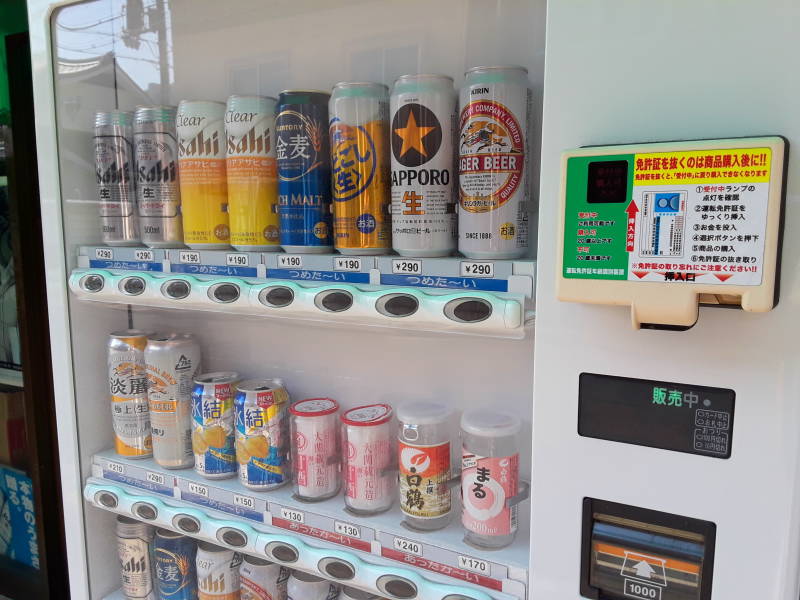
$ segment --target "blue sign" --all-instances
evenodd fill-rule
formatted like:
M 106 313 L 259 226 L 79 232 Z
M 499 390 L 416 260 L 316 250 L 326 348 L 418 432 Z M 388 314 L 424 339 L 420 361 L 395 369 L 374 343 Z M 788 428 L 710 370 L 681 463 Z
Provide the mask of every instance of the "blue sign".
M 268 269 L 267 276 L 272 278 L 335 283 L 341 282 L 369 284 L 369 273 L 349 272 L 308 270 L 298 269 Z
M 428 287 L 445 289 L 474 290 L 498 292 L 508 292 L 508 281 L 499 279 L 488 279 L 461 277 L 391 274 L 381 274 L 380 284 L 390 285 L 420 287 Z
M 93 259 L 89 261 L 90 268 L 96 268 L 118 270 L 155 271 L 159 272 L 163 271 L 163 266 L 161 262 L 127 261 Z
M 254 278 L 257 277 L 257 268 L 253 267 L 213 265 L 189 264 L 178 263 L 180 264 L 172 264 L 171 268 L 171 272 L 198 275 L 214 275 L 229 276 L 250 277 Z

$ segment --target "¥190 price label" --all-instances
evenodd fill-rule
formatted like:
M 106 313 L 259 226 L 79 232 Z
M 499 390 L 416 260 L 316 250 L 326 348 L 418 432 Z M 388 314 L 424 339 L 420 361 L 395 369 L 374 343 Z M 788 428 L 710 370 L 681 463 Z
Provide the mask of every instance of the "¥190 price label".
M 247 254 L 241 253 L 227 253 L 226 256 L 226 266 L 249 266 L 249 259 Z
M 483 278 L 492 278 L 494 275 L 494 262 L 476 261 L 460 261 L 460 274 L 462 277 Z
M 422 557 L 423 553 L 422 547 L 420 543 L 415 541 L 400 537 L 393 537 L 393 549 L 406 553 Z
M 200 264 L 201 260 L 199 252 L 189 251 L 180 251 L 179 256 L 179 262 L 185 264 Z
M 145 262 L 154 262 L 155 258 L 154 257 L 154 251 L 147 249 L 135 249 L 134 254 L 135 260 Z
M 414 259 L 392 259 L 392 274 L 401 274 L 418 275 L 422 273 L 422 261 Z
M 303 264 L 302 256 L 298 255 L 293 255 L 281 254 L 277 256 L 278 260 L 278 266 L 281 268 L 302 268 Z
M 361 538 L 361 533 L 360 528 L 352 524 L 346 522 L 336 521 L 334 523 L 334 529 L 336 533 L 350 537 L 355 538 Z
M 359 272 L 362 268 L 362 262 L 360 257 L 335 256 L 334 259 L 334 271 Z

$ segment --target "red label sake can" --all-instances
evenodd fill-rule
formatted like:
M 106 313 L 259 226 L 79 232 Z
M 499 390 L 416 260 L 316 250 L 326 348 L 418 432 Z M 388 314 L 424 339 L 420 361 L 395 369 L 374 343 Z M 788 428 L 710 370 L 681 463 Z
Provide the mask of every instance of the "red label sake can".
M 341 478 L 340 467 L 341 463 L 338 415 L 339 405 L 335 400 L 328 398 L 314 398 L 295 402 L 291 407 L 292 462 L 295 497 L 307 501 L 319 501 L 336 495 L 340 488 Z

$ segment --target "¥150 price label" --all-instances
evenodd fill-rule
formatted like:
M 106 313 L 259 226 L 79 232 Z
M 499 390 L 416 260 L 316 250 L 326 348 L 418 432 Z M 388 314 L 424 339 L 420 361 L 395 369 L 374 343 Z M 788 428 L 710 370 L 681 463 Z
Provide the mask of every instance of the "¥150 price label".
M 392 259 L 392 274 L 403 274 L 418 275 L 422 273 L 422 261 L 414 259 Z
M 240 507 L 251 510 L 255 510 L 255 499 L 251 497 L 237 494 L 233 494 L 233 504 Z
M 209 497 L 208 487 L 202 484 L 197 483 L 189 480 L 188 485 L 188 491 L 193 494 L 207 498 Z
M 494 277 L 494 262 L 476 261 L 460 261 L 460 273 L 462 277 L 485 278 L 490 278 Z
M 362 270 L 362 261 L 360 257 L 335 256 L 334 259 L 334 271 L 338 271 L 357 272 Z

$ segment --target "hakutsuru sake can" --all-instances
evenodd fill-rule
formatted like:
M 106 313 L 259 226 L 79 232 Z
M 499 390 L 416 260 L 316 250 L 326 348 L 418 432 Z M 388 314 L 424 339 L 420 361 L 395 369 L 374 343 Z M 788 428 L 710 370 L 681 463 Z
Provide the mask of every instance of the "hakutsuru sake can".
M 342 82 L 334 86 L 329 105 L 333 208 L 334 247 L 343 254 L 385 254 L 391 250 L 391 233 L 389 173 L 389 159 L 387 146 L 389 101 L 387 86 L 378 83 Z
M 198 595 L 198 600 L 240 600 L 240 581 L 239 568 L 242 561 L 241 555 L 231 550 L 225 549 L 206 542 L 199 542 L 196 558 L 196 564 Z
M 421 74 L 401 76 L 395 83 L 391 97 L 391 157 L 392 237 L 394 250 L 404 257 L 437 257 L 451 255 L 457 247 L 456 174 L 453 148 L 456 122 L 457 97 L 452 78 L 443 75 Z
M 211 101 L 181 101 L 178 107 L 176 126 L 178 138 L 179 174 L 183 221 L 184 243 L 192 249 L 217 249 L 229 247 L 230 234 L 225 156 L 224 103 Z
M 195 471 L 209 479 L 223 479 L 236 475 L 236 467 L 234 438 L 235 420 L 233 396 L 235 387 L 239 378 L 236 372 L 217 372 L 200 375 L 196 378 L 192 395 L 193 413 L 193 424 L 192 441 L 195 463 Z
M 115 450 L 119 455 L 129 458 L 145 458 L 152 455 L 152 436 L 147 391 L 147 381 L 145 355 L 148 333 L 138 330 L 130 329 L 111 333 L 109 337 L 107 367 L 112 413 L 112 419 L 115 438 Z
M 275 146 L 275 119 L 276 99 L 271 97 L 234 95 L 228 98 L 225 113 L 226 163 L 231 244 L 235 249 L 245 251 L 280 251 L 277 172 Z
M 197 600 L 197 585 L 196 564 L 197 542 L 193 539 L 165 529 L 156 529 L 153 544 L 153 559 L 155 567 L 155 578 L 160 600 Z
M 137 108 L 134 114 L 133 134 L 136 163 L 136 187 L 139 219 L 142 243 L 155 248 L 178 248 L 183 246 L 183 234 L 178 173 L 178 147 L 175 123 L 177 108 L 173 106 L 144 106 Z
M 157 600 L 153 584 L 153 568 L 151 550 L 153 538 L 153 527 L 121 515 L 117 519 L 116 527 L 118 556 L 121 574 L 122 591 L 126 600 Z
M 195 378 L 199 373 L 201 361 L 200 347 L 192 334 L 155 334 L 148 337 L 144 355 L 147 372 L 148 396 L 152 436 L 153 458 L 160 466 L 171 469 L 187 468 L 194 464 L 192 445 L 192 392 Z
M 286 252 L 319 253 L 329 252 L 333 247 L 332 229 L 330 163 L 330 149 L 328 133 L 328 104 L 330 95 L 324 92 L 289 90 L 279 94 L 276 124 L 276 149 L 279 185 L 280 238 L 282 247 Z
M 291 573 L 287 568 L 263 559 L 244 555 L 240 569 L 241 600 L 286 600 L 287 594 L 287 582 Z
M 245 380 L 238 384 L 235 399 L 236 425 L 236 455 L 238 464 L 239 480 L 246 488 L 262 491 L 278 488 L 288 482 L 289 424 L 288 414 L 289 396 L 281 379 Z
M 345 486 L 345 503 L 350 510 L 357 514 L 375 514 L 389 509 L 393 503 L 396 495 L 396 484 L 397 478 L 395 456 L 395 439 L 396 426 L 393 420 L 393 410 L 388 404 L 376 404 L 354 408 L 345 412 L 341 417 L 344 435 L 344 461 L 343 470 Z
M 527 79 L 527 70 L 522 67 L 476 67 L 466 72 L 466 81 L 460 93 L 459 138 L 459 173 L 460 201 L 458 227 L 459 233 L 459 251 L 469 258 L 482 259 L 504 259 L 524 256 L 528 247 L 529 183 L 528 178 L 528 125 L 531 97 Z
M 316 398 L 298 401 L 291 406 L 292 464 L 295 494 L 299 499 L 307 501 L 317 501 L 329 498 L 337 494 L 340 488 L 341 478 L 341 463 L 338 415 L 339 405 L 335 400 L 328 398 Z
M 340 589 L 338 585 L 316 576 L 300 571 L 294 571 L 289 578 L 287 586 L 287 600 L 337 600 L 340 595 Z
M 131 246 L 138 245 L 140 238 L 136 204 L 136 193 L 134 172 L 135 160 L 133 145 L 132 113 L 116 110 L 108 112 L 99 112 L 95 114 L 94 138 L 95 167 L 98 195 L 102 239 L 103 243 L 114 246 Z

